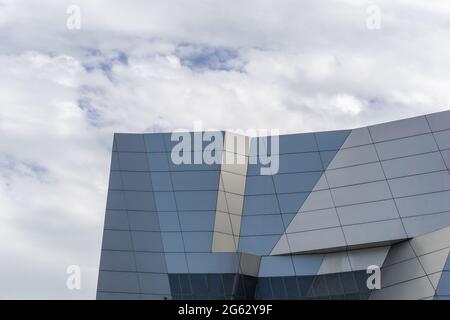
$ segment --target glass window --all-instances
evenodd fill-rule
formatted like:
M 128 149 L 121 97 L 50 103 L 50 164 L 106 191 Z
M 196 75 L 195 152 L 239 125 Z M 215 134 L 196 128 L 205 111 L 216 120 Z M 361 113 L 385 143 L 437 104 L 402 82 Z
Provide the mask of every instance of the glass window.
M 207 277 L 208 286 L 210 295 L 213 296 L 218 297 L 222 297 L 226 294 L 225 293 L 224 287 L 222 282 L 222 278 L 220 274 L 208 274 Z
M 272 297 L 272 293 L 270 283 L 270 278 L 259 278 L 256 293 L 256 298 L 259 299 L 271 299 Z
M 212 236 L 212 232 L 183 232 L 183 238 L 186 252 L 211 252 Z
M 287 298 L 287 294 L 284 285 L 283 277 L 271 277 L 270 280 L 273 293 L 274 299 L 285 299 Z
M 134 250 L 138 251 L 163 252 L 163 247 L 161 239 L 161 234 L 158 232 L 136 231 L 131 232 L 133 242 L 133 246 Z
M 151 175 L 152 183 L 154 192 L 155 191 L 173 191 L 171 180 L 170 172 L 152 172 Z
M 349 130 L 342 130 L 340 131 L 335 131 L 323 132 L 315 133 L 319 150 L 339 150 L 347 138 L 351 131 Z
M 114 137 L 115 144 L 117 148 L 118 151 L 135 152 L 145 152 L 145 148 L 143 136 L 142 134 L 126 134 L 120 133 L 122 134 L 115 134 Z

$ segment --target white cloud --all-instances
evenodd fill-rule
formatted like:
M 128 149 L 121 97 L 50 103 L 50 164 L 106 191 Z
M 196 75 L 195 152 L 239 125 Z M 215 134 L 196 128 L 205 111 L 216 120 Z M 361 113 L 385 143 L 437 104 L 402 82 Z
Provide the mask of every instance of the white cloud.
M 136 132 L 192 128 L 195 120 L 202 120 L 205 127 L 239 129 L 277 128 L 284 132 L 299 132 L 348 128 L 446 109 L 449 105 L 450 44 L 444 41 L 450 37 L 447 15 L 450 9 L 446 1 L 423 2 L 419 1 L 374 1 L 382 9 L 382 28 L 376 31 L 366 29 L 366 7 L 373 1 L 266 1 L 248 1 L 239 4 L 220 1 L 126 1 L 77 1 L 82 13 L 81 30 L 66 30 L 66 8 L 72 1 L 44 1 L 39 2 L 0 0 L 0 128 L 0 233 L 5 240 L 0 243 L 0 265 L 0 298 L 94 298 L 113 132 Z M 82 268 L 84 284 L 80 293 L 65 289 L 66 266 L 78 263 Z

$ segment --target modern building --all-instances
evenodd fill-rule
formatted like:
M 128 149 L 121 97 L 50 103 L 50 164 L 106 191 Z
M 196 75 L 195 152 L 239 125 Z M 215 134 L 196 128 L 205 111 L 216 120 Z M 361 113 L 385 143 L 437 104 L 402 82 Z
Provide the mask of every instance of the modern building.
M 450 297 L 450 111 L 351 130 L 283 135 L 277 137 L 251 138 L 227 132 L 192 133 L 192 148 L 183 154 L 184 159 L 196 159 L 195 164 L 173 158 L 180 141 L 172 141 L 171 133 L 133 134 L 115 134 L 114 141 L 97 292 L 97 299 L 444 299 Z M 263 171 L 270 165 L 257 157 L 264 145 L 271 151 L 272 171 Z M 221 149 L 210 152 L 210 139 L 200 139 L 211 135 L 224 140 Z M 213 153 L 217 163 L 205 160 L 203 155 Z M 381 281 L 380 290 L 367 285 L 368 277 L 371 285 Z

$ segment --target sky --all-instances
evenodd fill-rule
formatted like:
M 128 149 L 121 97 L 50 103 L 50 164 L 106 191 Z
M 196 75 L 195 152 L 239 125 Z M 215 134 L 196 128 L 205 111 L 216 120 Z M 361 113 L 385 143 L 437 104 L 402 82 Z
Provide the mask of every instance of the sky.
M 450 2 L 445 0 L 409 0 L 385 1 L 343 0 L 325 1 L 271 0 L 222 1 L 210 0 L 175 1 L 49 0 L 0 0 L 0 299 L 95 299 L 113 132 L 154 132 L 194 128 L 196 122 L 201 121 L 205 129 L 277 129 L 284 133 L 347 129 L 450 109 Z M 72 291 L 66 287 L 69 265 L 78 265 L 81 271 L 81 289 Z

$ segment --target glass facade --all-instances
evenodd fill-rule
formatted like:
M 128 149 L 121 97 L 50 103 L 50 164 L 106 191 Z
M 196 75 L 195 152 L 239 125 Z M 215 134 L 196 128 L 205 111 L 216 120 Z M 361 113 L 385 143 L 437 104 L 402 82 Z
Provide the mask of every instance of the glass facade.
M 325 299 L 444 298 L 448 295 L 447 258 L 450 245 L 450 162 L 450 111 L 358 129 L 257 138 L 250 138 L 227 132 L 209 132 L 185 133 L 182 139 L 189 139 L 189 148 L 180 151 L 180 140 L 172 141 L 171 133 L 137 134 L 115 134 L 113 145 L 97 295 L 100 299 Z M 366 268 L 374 265 L 381 267 L 381 290 L 368 290 Z M 272 160 L 277 162 L 276 170 L 267 175 L 263 170 L 274 163 L 261 162 L 260 153 L 265 146 Z M 211 150 L 211 143 L 216 139 L 222 141 L 219 148 Z

